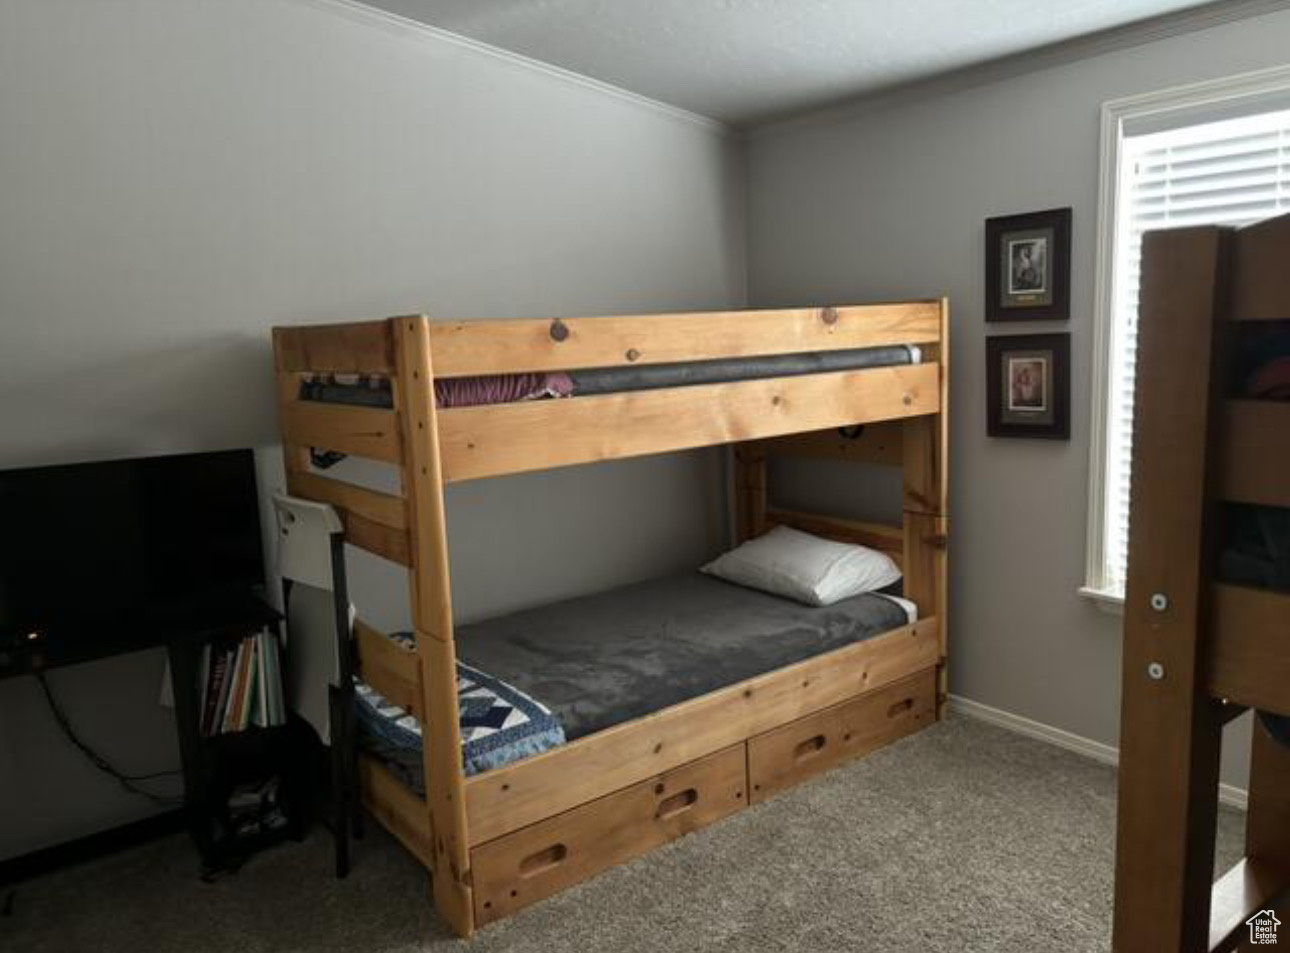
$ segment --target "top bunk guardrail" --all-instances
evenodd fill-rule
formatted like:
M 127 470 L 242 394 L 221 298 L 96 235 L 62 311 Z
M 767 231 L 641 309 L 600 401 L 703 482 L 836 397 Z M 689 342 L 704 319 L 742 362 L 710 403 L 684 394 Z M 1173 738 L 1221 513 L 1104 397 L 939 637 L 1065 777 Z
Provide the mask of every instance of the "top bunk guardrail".
M 1222 403 L 1220 429 L 1224 436 L 1220 447 L 1221 459 L 1218 476 L 1218 496 L 1224 501 L 1290 508 L 1290 402 L 1230 398 Z M 1230 279 L 1231 297 L 1226 310 L 1231 322 L 1290 322 L 1290 283 L 1285 276 L 1290 263 L 1290 215 L 1284 215 L 1233 231 L 1230 253 Z
M 1162 423 L 1178 419 L 1179 407 L 1203 401 L 1212 417 L 1210 446 L 1190 448 L 1192 453 L 1212 452 L 1203 494 L 1214 507 L 1214 526 L 1229 518 L 1227 504 L 1290 509 L 1290 402 L 1245 393 L 1231 366 L 1242 335 L 1253 334 L 1257 342 L 1280 322 L 1290 330 L 1290 281 L 1286 278 L 1290 254 L 1290 214 L 1243 228 L 1208 226 L 1149 233 L 1143 243 L 1156 265 L 1143 276 L 1139 378 L 1151 377 L 1151 388 L 1139 392 L 1141 446 L 1156 441 L 1154 449 L 1135 459 L 1135 468 L 1150 465 L 1155 458 L 1172 459 Z M 1205 592 L 1204 678 L 1209 695 L 1238 705 L 1290 716 L 1290 657 L 1284 640 L 1290 629 L 1290 592 L 1224 581 L 1212 564 L 1200 580 Z M 1209 390 L 1199 392 L 1195 377 L 1172 369 L 1198 366 L 1210 361 L 1216 380 Z M 1205 335 L 1178 333 L 1179 315 L 1204 309 Z M 1172 478 L 1177 466 L 1167 465 Z
M 1234 235 L 1230 286 L 1231 300 L 1228 312 L 1230 319 L 1236 321 L 1290 321 L 1290 284 L 1284 277 L 1290 261 L 1290 214 L 1284 214 L 1237 230 Z
M 532 319 L 435 323 L 419 316 L 353 324 L 274 328 L 284 439 L 290 445 L 323 448 L 398 464 L 402 462 L 398 340 L 393 321 L 427 322 L 429 345 L 426 379 L 613 368 L 912 345 L 924 349 L 920 363 L 599 394 L 556 400 L 536 400 L 439 409 L 434 415 L 444 483 L 938 413 L 941 409 L 947 314 L 944 300 L 855 306 L 560 319 Z M 299 399 L 299 378 L 318 373 L 383 375 L 392 379 L 393 408 L 332 405 Z
M 561 319 L 532 319 L 431 323 L 431 345 L 437 377 L 577 369 L 740 358 L 909 344 L 933 344 L 941 341 L 941 301 L 852 306 L 664 314 Z
M 519 319 L 431 322 L 430 335 L 435 377 L 447 377 L 667 363 L 910 344 L 936 344 L 942 340 L 942 299 L 872 305 L 544 319 Z M 286 326 L 273 328 L 278 370 L 288 372 L 394 375 L 396 367 L 395 345 L 387 323 L 393 318 L 340 324 Z
M 1219 426 L 1223 429 L 1218 468 L 1217 496 L 1224 502 L 1290 508 L 1290 402 L 1230 399 L 1223 402 Z

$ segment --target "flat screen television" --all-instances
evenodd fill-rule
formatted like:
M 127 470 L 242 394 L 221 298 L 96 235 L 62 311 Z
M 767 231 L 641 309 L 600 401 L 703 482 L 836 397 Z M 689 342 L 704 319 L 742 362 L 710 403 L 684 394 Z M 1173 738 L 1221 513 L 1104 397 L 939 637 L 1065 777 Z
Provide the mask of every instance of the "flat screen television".
M 14 644 L 34 632 L 48 646 L 59 646 L 63 655 L 83 641 L 119 642 L 128 629 L 142 634 L 189 620 L 237 600 L 246 600 L 265 581 L 253 451 L 246 449 L 0 471 L 0 644 Z

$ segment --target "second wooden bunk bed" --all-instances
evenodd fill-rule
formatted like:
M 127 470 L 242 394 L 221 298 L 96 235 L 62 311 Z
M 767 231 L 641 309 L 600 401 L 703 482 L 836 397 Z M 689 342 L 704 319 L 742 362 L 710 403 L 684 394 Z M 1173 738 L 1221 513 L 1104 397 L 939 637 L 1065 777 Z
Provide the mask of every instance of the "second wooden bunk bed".
M 1207 226 L 1148 233 L 1143 240 L 1128 580 L 1126 598 L 1114 948 L 1119 953 L 1210 953 L 1251 948 L 1248 920 L 1272 908 L 1290 925 L 1290 747 L 1276 740 L 1261 720 L 1254 723 L 1245 858 L 1214 882 L 1215 842 L 1222 733 L 1227 722 L 1251 709 L 1290 719 L 1290 593 L 1227 577 L 1223 571 L 1238 507 L 1290 509 L 1290 400 L 1265 399 L 1236 373 L 1238 355 L 1278 331 L 1290 343 L 1290 215 L 1241 229 Z
M 273 334 L 289 492 L 337 508 L 348 542 L 408 567 L 416 650 L 411 651 L 359 620 L 355 630 L 361 677 L 381 694 L 417 715 L 423 725 L 426 798 L 422 800 L 373 757 L 361 758 L 362 793 L 371 812 L 431 870 L 434 904 L 460 936 L 604 869 L 757 802 L 821 770 L 917 730 L 938 719 L 946 697 L 948 488 L 948 304 L 934 300 L 879 305 L 545 320 L 434 322 L 420 315 L 352 324 L 276 328 Z M 451 482 L 714 445 L 733 445 L 738 536 L 745 540 L 779 524 L 889 552 L 904 569 L 904 593 L 920 610 L 916 623 L 711 692 L 494 770 L 466 777 L 462 765 L 444 487 Z M 893 345 L 917 346 L 918 363 L 548 400 L 437 409 L 435 380 L 829 352 Z M 893 466 L 903 471 L 903 519 L 897 526 L 773 508 L 768 489 L 769 461 L 777 455 L 832 458 Z M 344 406 L 302 399 L 301 380 L 320 374 L 376 375 L 391 381 L 392 408 Z M 383 493 L 319 473 L 310 463 L 312 447 L 390 463 L 400 471 L 402 494 Z

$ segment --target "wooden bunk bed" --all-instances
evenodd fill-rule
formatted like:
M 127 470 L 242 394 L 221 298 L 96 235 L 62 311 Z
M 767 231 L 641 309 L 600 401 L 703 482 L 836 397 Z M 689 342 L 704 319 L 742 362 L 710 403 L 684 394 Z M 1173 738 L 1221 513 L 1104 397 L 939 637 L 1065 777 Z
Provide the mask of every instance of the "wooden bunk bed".
M 1290 708 L 1290 593 L 1231 582 L 1227 540 L 1241 506 L 1290 508 L 1290 402 L 1236 397 L 1233 362 L 1250 335 L 1280 334 L 1290 316 L 1290 215 L 1242 229 L 1200 227 L 1150 233 L 1144 239 L 1128 581 L 1125 614 L 1122 732 L 1114 949 L 1120 953 L 1205 953 L 1248 948 L 1248 918 L 1272 906 L 1290 924 L 1290 749 L 1277 742 L 1260 719 L 1254 725 L 1245 859 L 1214 883 L 1215 836 L 1222 728 L 1248 708 L 1287 717 Z
M 361 782 L 367 807 L 431 870 L 434 902 L 459 935 L 769 796 L 823 769 L 920 729 L 939 717 L 946 696 L 948 304 L 934 300 L 881 305 L 547 320 L 433 322 L 421 315 L 355 324 L 274 328 L 280 416 L 290 493 L 336 507 L 350 543 L 408 567 L 416 649 L 412 652 L 359 620 L 355 635 L 362 679 L 421 719 L 426 743 L 424 801 L 374 758 L 361 758 Z M 904 567 L 904 592 L 920 609 L 916 623 L 711 692 L 494 770 L 466 777 L 461 756 L 444 486 L 456 481 L 722 444 L 733 445 L 738 534 L 746 540 L 778 524 L 887 551 Z M 922 356 L 918 363 L 547 400 L 436 408 L 434 383 L 441 379 L 831 352 L 913 344 Z M 903 470 L 904 521 L 891 527 L 774 508 L 768 490 L 768 461 L 779 454 L 890 464 Z M 344 406 L 302 399 L 301 380 L 317 374 L 375 374 L 390 381 L 390 408 Z M 324 475 L 310 466 L 311 447 L 382 461 L 400 469 L 402 494 L 386 494 Z

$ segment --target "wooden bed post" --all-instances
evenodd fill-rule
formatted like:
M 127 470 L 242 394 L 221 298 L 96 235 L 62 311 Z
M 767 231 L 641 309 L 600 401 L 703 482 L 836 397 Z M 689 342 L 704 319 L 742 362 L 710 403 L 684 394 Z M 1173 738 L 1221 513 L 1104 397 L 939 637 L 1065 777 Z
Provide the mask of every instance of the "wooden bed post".
M 1290 878 L 1290 750 L 1278 743 L 1260 722 L 1254 726 L 1254 732 L 1247 823 L 1247 855 L 1252 860 L 1275 866 Z
M 398 387 L 396 398 L 404 448 L 403 489 L 407 502 L 411 548 L 410 572 L 412 616 L 422 674 L 425 787 L 433 849 L 432 887 L 437 909 L 459 935 L 468 936 L 474 931 L 474 921 L 458 707 L 455 646 L 444 501 L 431 357 L 429 318 L 421 315 L 389 319 L 396 357 Z
M 905 535 L 904 558 L 905 596 L 918 604 L 921 618 L 937 617 L 939 650 L 937 704 L 937 718 L 941 717 L 948 695 L 948 543 L 950 530 L 948 473 L 949 455 L 949 391 L 950 319 L 948 299 L 942 299 L 940 306 L 940 343 L 931 347 L 940 369 L 940 411 L 936 414 L 905 419 L 903 439 L 903 519 Z
M 1208 953 L 1222 722 L 1221 712 L 1206 690 L 1203 651 L 1210 578 L 1210 460 L 1217 459 L 1212 412 L 1222 375 L 1214 371 L 1221 354 L 1215 338 L 1224 314 L 1227 233 L 1213 226 L 1147 234 L 1144 240 L 1138 378 L 1136 391 L 1129 566 L 1125 611 L 1114 948 L 1117 953 Z
M 286 417 L 288 408 L 298 395 L 300 385 L 297 373 L 287 366 L 285 346 L 281 342 L 284 335 L 276 328 L 274 332 L 275 371 L 277 390 L 277 408 L 280 420 Z M 284 470 L 290 491 L 290 481 L 302 473 L 308 473 L 310 464 L 310 452 L 308 447 L 288 443 L 284 436 L 282 447 Z
M 767 455 L 764 445 L 758 441 L 735 444 L 733 452 L 735 500 L 735 530 L 737 543 L 743 543 L 760 535 L 767 531 L 768 493 L 768 466 Z

